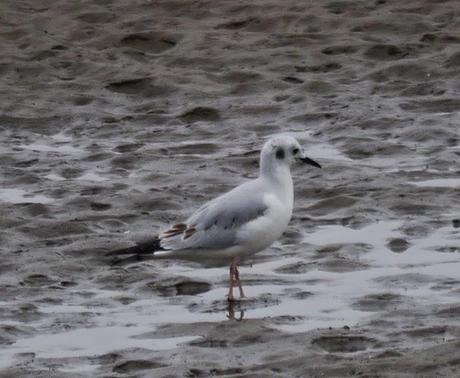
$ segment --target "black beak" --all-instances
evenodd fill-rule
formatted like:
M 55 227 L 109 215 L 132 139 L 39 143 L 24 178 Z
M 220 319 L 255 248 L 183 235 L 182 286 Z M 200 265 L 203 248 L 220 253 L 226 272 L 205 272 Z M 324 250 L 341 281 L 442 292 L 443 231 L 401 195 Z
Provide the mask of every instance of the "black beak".
M 301 161 L 310 165 L 314 166 L 318 168 L 322 168 L 320 164 L 319 164 L 315 161 L 307 157 L 303 157 L 299 159 L 301 160 Z

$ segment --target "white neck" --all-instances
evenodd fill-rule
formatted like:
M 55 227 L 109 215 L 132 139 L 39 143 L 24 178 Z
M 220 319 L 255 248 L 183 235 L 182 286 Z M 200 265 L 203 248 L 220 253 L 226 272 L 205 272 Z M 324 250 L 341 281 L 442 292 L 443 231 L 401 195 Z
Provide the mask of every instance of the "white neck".
M 283 202 L 287 201 L 286 204 L 292 208 L 293 200 L 293 185 L 292 178 L 289 165 L 285 163 L 277 162 L 273 157 L 269 156 L 263 156 L 261 160 L 260 173 L 259 177 L 268 180 L 276 187 L 279 197 Z

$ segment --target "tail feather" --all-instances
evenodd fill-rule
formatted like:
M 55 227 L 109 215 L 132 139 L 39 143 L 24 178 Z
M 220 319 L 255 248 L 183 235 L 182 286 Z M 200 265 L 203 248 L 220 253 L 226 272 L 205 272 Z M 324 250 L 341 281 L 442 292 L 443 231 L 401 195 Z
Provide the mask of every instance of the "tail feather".
M 131 247 L 115 250 L 107 253 L 106 256 L 111 256 L 132 255 L 146 255 L 151 254 L 153 255 L 155 251 L 159 251 L 163 249 L 160 244 L 160 240 L 157 236 L 157 238 L 139 244 Z

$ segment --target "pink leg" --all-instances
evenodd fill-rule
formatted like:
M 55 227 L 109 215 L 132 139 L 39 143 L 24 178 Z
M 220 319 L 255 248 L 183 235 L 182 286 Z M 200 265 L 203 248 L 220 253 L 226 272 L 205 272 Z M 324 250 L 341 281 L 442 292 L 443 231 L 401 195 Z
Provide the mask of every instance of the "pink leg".
M 228 297 L 228 301 L 234 301 L 233 291 L 234 283 L 234 274 L 235 266 L 233 262 L 230 264 L 229 271 L 229 288 Z
M 240 296 L 240 298 L 244 298 L 245 297 L 242 286 L 240 279 L 238 267 L 235 262 L 235 268 L 234 272 L 235 280 L 238 285 Z

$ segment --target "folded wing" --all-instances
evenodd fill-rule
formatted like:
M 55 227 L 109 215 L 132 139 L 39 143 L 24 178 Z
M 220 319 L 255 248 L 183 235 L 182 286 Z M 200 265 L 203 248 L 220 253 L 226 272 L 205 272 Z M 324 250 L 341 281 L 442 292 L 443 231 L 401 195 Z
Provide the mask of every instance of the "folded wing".
M 242 185 L 208 203 L 199 209 L 184 223 L 176 224 L 159 235 L 161 247 L 167 250 L 200 249 L 223 249 L 236 245 L 237 241 L 237 232 L 243 225 L 263 215 L 266 211 L 267 207 L 263 200 L 261 193 L 256 190 L 249 190 L 248 185 Z M 247 184 L 253 184 L 252 181 Z

